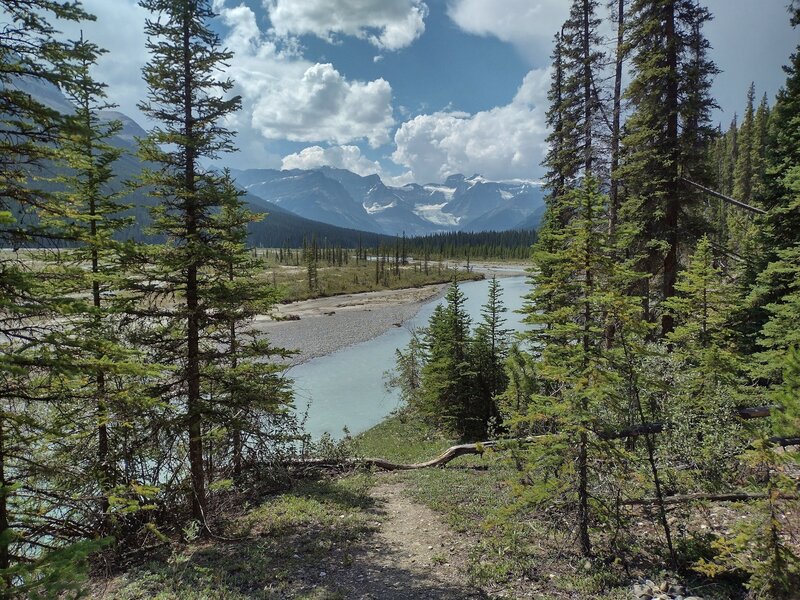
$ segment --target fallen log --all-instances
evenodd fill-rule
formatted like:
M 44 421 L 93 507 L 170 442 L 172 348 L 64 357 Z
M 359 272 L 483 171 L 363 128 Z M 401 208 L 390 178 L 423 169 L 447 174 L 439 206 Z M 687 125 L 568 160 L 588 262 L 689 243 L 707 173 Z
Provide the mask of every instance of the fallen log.
M 427 468 L 444 466 L 456 458 L 467 455 L 481 455 L 488 449 L 502 449 L 502 445 L 515 444 L 528 444 L 558 434 L 547 434 L 522 438 L 513 438 L 505 440 L 492 440 L 470 444 L 463 444 L 450 447 L 437 457 L 424 462 L 407 464 L 394 462 L 381 458 L 324 458 L 290 459 L 282 461 L 284 467 L 309 467 L 339 469 L 365 467 L 393 471 L 415 470 Z M 661 433 L 665 428 L 664 423 L 650 423 L 630 427 L 614 432 L 596 432 L 598 438 L 607 441 L 650 434 Z M 737 413 L 745 419 L 761 418 L 769 415 L 772 407 L 766 406 L 737 409 Z M 800 446 L 800 437 L 774 437 L 767 439 L 769 443 L 782 447 Z
M 665 423 L 653 422 L 655 423 L 646 423 L 629 427 L 616 431 L 597 432 L 598 437 L 603 440 L 610 440 L 662 433 L 666 427 Z M 770 405 L 768 406 L 746 407 L 742 407 L 735 409 L 735 413 L 740 419 L 747 420 L 769 417 L 774 409 L 779 407 Z M 792 443 L 790 445 L 796 445 Z
M 771 444 L 783 447 L 796 446 L 800 446 L 800 437 L 772 437 L 767 440 Z
M 762 493 L 734 492 L 733 493 L 717 494 L 699 493 L 668 496 L 664 497 L 660 500 L 653 497 L 634 499 L 622 501 L 621 504 L 626 506 L 651 505 L 663 502 L 663 504 L 677 504 L 698 501 L 727 502 L 736 502 L 760 500 L 769 498 L 770 494 Z M 779 493 L 775 496 L 780 499 L 793 500 L 799 499 L 797 494 L 791 494 Z
M 296 459 L 284 461 L 284 466 L 291 467 L 317 467 L 321 468 L 372 467 L 390 471 L 415 470 L 420 469 L 443 466 L 460 456 L 469 455 L 481 455 L 488 449 L 495 448 L 499 441 L 487 441 L 471 444 L 463 444 L 450 447 L 437 457 L 425 462 L 408 464 L 396 463 L 385 459 L 379 458 L 305 459 Z

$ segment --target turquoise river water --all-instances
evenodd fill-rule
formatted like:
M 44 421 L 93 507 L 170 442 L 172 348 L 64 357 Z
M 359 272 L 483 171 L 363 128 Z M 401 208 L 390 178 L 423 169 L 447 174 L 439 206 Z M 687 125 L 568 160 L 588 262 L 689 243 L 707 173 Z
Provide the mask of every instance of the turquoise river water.
M 442 303 L 443 298 L 426 303 L 413 319 L 369 341 L 345 348 L 333 354 L 312 360 L 291 369 L 289 375 L 294 379 L 295 403 L 299 413 L 307 412 L 306 429 L 316 440 L 326 431 L 336 439 L 342 438 L 345 426 L 353 434 L 361 432 L 378 423 L 401 405 L 397 390 L 386 390 L 384 373 L 393 367 L 396 349 L 405 347 L 409 341 L 411 328 L 425 326 L 437 303 Z M 503 293 L 503 302 L 508 309 L 506 327 L 515 330 L 521 330 L 521 315 L 515 311 L 522 307 L 523 297 L 529 290 L 524 276 L 499 278 Z M 462 290 L 467 298 L 466 305 L 474 326 L 480 319 L 480 311 L 487 298 L 489 280 L 461 283 Z

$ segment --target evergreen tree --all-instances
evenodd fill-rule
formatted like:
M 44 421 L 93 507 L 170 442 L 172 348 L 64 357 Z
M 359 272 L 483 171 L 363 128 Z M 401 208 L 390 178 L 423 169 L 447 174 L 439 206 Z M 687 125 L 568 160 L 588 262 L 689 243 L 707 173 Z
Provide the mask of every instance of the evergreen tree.
M 475 373 L 471 351 L 470 318 L 464 307 L 465 298 L 455 278 L 445 297 L 445 303 L 435 308 L 424 334 L 424 340 L 428 359 L 422 370 L 423 401 L 427 415 L 442 426 L 465 438 L 477 438 L 486 429 L 475 410 Z
M 679 264 L 679 240 L 690 238 L 700 227 L 688 219 L 700 196 L 683 184 L 682 178 L 706 184 L 709 174 L 704 159 L 712 131 L 709 125 L 709 113 L 713 104 L 709 98 L 710 79 L 717 70 L 707 56 L 708 44 L 702 34 L 702 25 L 712 17 L 693 0 L 635 0 L 632 5 L 627 44 L 632 50 L 633 79 L 625 93 L 633 109 L 627 121 L 623 140 L 625 161 L 621 171 L 629 195 L 623 206 L 624 218 L 639 226 L 639 238 L 633 250 L 647 253 L 642 270 L 650 273 L 660 289 L 650 291 L 650 280 L 642 281 L 646 296 L 656 301 L 674 296 Z M 661 315 L 662 336 L 673 330 L 672 317 L 667 313 Z M 647 319 L 653 319 L 655 306 L 647 305 Z
M 743 572 L 750 576 L 746 586 L 754 598 L 769 600 L 788 600 L 795 597 L 800 583 L 800 556 L 789 542 L 794 527 L 793 518 L 800 506 L 796 498 L 796 477 L 791 474 L 798 467 L 797 453 L 784 451 L 771 440 L 775 436 L 795 435 L 800 429 L 800 353 L 795 346 L 787 351 L 783 365 L 783 384 L 772 393 L 773 403 L 780 408 L 774 412 L 767 427 L 758 426 L 749 428 L 751 439 L 756 438 L 741 458 L 754 473 L 763 473 L 762 477 L 750 483 L 765 497 L 749 504 L 747 518 L 737 521 L 732 530 L 716 539 L 712 544 L 717 554 L 712 560 L 701 559 L 695 567 L 698 571 L 711 576 L 734 572 Z
M 664 307 L 675 317 L 676 329 L 667 337 L 674 350 L 670 358 L 675 364 L 676 379 L 665 407 L 664 419 L 672 424 L 665 438 L 664 451 L 672 464 L 682 464 L 680 475 L 688 485 L 720 485 L 735 469 L 735 459 L 742 447 L 742 431 L 735 412 L 736 406 L 749 404 L 739 391 L 745 388 L 744 366 L 735 349 L 735 342 L 730 325 L 731 314 L 740 301 L 733 285 L 725 281 L 722 273 L 716 266 L 709 237 L 704 236 L 699 242 L 688 267 L 680 276 L 676 286 L 677 295 L 665 302 Z
M 766 175 L 761 199 L 767 214 L 762 218 L 757 275 L 748 300 L 750 330 L 760 331 L 759 343 L 766 351 L 764 355 L 765 375 L 779 380 L 781 359 L 786 350 L 798 341 L 796 326 L 800 293 L 798 285 L 800 281 L 800 128 L 796 127 L 800 114 L 800 46 L 785 69 L 788 77 L 784 86 L 778 93 L 775 104 L 770 114 L 769 143 L 766 154 Z M 798 20 L 793 12 L 793 24 Z
M 504 366 L 508 351 L 509 341 L 511 330 L 504 328 L 505 319 L 503 315 L 507 310 L 502 301 L 502 292 L 497 278 L 493 277 L 489 285 L 488 298 L 481 311 L 482 319 L 475 332 L 472 351 L 477 377 L 478 393 L 476 399 L 478 416 L 485 425 L 493 421 L 498 425 L 500 420 L 497 398 L 507 387 L 508 381 Z
M 609 176 L 610 180 L 609 195 L 609 233 L 614 234 L 617 226 L 619 209 L 621 200 L 620 185 L 618 174 L 620 162 L 620 156 L 622 101 L 622 88 L 623 68 L 626 55 L 625 39 L 626 15 L 626 0 L 617 0 L 610 3 L 611 8 L 616 7 L 616 14 L 612 14 L 612 19 L 616 20 L 617 34 L 615 53 L 614 86 L 612 105 L 612 118 L 610 138 L 610 169 Z
M 180 366 L 163 385 L 162 398 L 171 401 L 182 415 L 181 423 L 187 435 L 189 471 L 191 483 L 190 504 L 193 518 L 204 524 L 207 506 L 204 464 L 203 433 L 208 408 L 202 394 L 202 373 L 204 346 L 209 343 L 210 307 L 201 295 L 210 274 L 203 266 L 219 259 L 219 250 L 209 238 L 220 202 L 221 176 L 201 166 L 201 161 L 231 150 L 231 133 L 223 125 L 225 117 L 234 113 L 240 107 L 240 97 L 225 98 L 233 83 L 221 76 L 230 53 L 221 49 L 218 35 L 208 26 L 213 14 L 207 0 L 142 0 L 141 5 L 155 15 L 146 21 L 147 46 L 152 58 L 142 71 L 148 87 L 147 99 L 139 105 L 143 113 L 158 123 L 141 144 L 140 156 L 155 166 L 143 172 L 142 181 L 161 202 L 153 211 L 153 230 L 168 239 L 165 245 L 153 251 L 154 263 L 142 275 L 152 291 L 151 299 L 175 294 L 177 301 L 172 310 L 162 310 L 152 348 L 159 350 L 161 362 Z
M 66 293 L 64 271 L 59 265 L 41 260 L 63 235 L 56 222 L 70 210 L 44 180 L 46 168 L 59 160 L 67 118 L 26 93 L 27 86 L 62 86 L 72 81 L 78 67 L 75 45 L 59 40 L 55 21 L 81 21 L 90 17 L 78 4 L 34 0 L 24 3 L 3 0 L 0 5 L 5 21 L 0 44 L 0 98 L 3 135 L 0 146 L 0 247 L 9 249 L 0 254 L 0 502 L 0 595 L 4 598 L 55 597 L 61 593 L 78 590 L 88 553 L 100 547 L 98 541 L 76 541 L 93 535 L 91 524 L 80 520 L 87 515 L 87 503 L 73 500 L 72 476 L 85 480 L 79 465 L 70 464 L 67 452 L 74 426 L 78 387 L 87 370 L 72 354 L 64 323 L 73 315 L 77 300 Z
M 114 166 L 123 151 L 109 144 L 109 139 L 120 131 L 121 123 L 104 121 L 100 112 L 112 106 L 105 99 L 104 85 L 93 80 L 90 72 L 101 52 L 94 44 L 81 39 L 74 46 L 75 61 L 73 80 L 62 83 L 62 89 L 75 107 L 74 113 L 68 116 L 59 143 L 59 164 L 62 173 L 54 178 L 59 210 L 55 215 L 42 214 L 42 223 L 48 224 L 68 246 L 53 254 L 54 268 L 59 270 L 61 294 L 77 299 L 71 304 L 61 344 L 68 349 L 77 368 L 85 373 L 72 392 L 70 417 L 72 433 L 63 449 L 70 462 L 81 466 L 83 478 L 70 473 L 64 485 L 74 496 L 80 487 L 84 497 L 99 496 L 102 500 L 84 508 L 83 521 L 101 523 L 101 530 L 109 534 L 112 523 L 112 504 L 131 505 L 124 499 L 131 496 L 122 460 L 128 449 L 124 448 L 122 430 L 136 420 L 135 413 L 150 400 L 139 382 L 154 371 L 142 364 L 141 355 L 124 340 L 124 317 L 130 308 L 119 294 L 126 276 L 124 265 L 124 246 L 113 238 L 130 224 L 130 219 L 118 216 L 126 208 L 119 192 L 114 191 Z M 68 412 L 63 404 L 58 410 L 62 418 Z M 98 507 L 103 515 L 94 514 Z
M 756 129 L 754 99 L 755 101 L 755 87 L 752 83 L 747 94 L 747 102 L 743 120 L 738 132 L 737 139 L 738 146 L 736 163 L 734 169 L 731 195 L 736 199 L 750 205 L 754 204 L 754 190 L 757 186 L 757 169 L 761 168 L 753 163 L 759 159 L 761 150 L 761 142 L 759 133 Z M 756 233 L 753 217 L 751 213 L 736 209 L 728 211 L 726 248 L 739 256 L 748 256 L 752 249 L 751 245 Z
M 241 479 L 245 465 L 272 461 L 281 444 L 277 443 L 290 424 L 291 390 L 283 368 L 267 359 L 274 356 L 288 356 L 286 350 L 273 348 L 265 338 L 251 327 L 255 315 L 268 313 L 278 299 L 277 290 L 258 275 L 262 269 L 260 261 L 251 257 L 247 245 L 247 226 L 261 218 L 248 209 L 227 170 L 219 191 L 220 211 L 214 215 L 212 227 L 207 233 L 216 247 L 212 261 L 204 266 L 210 275 L 203 282 L 202 296 L 207 298 L 215 354 L 204 371 L 204 390 L 209 399 L 209 413 L 206 426 L 209 442 L 219 440 L 217 453 L 207 449 L 214 472 L 209 466 L 209 479 L 222 478 L 229 474 Z
M 561 231 L 553 234 L 560 250 L 552 251 L 549 246 L 538 245 L 533 255 L 537 268 L 532 277 L 533 289 L 526 306 L 526 323 L 535 326 L 525 334 L 536 356 L 535 369 L 541 388 L 512 426 L 519 428 L 523 421 L 531 431 L 541 430 L 541 424 L 548 423 L 554 434 L 533 445 L 525 457 L 526 467 L 532 474 L 529 479 L 536 482 L 530 496 L 541 502 L 551 502 L 558 496 L 560 505 L 570 507 L 564 517 L 574 516 L 581 553 L 588 556 L 591 552 L 590 528 L 598 518 L 590 512 L 590 482 L 597 466 L 596 460 L 601 452 L 589 432 L 602 428 L 598 422 L 610 388 L 603 351 L 605 336 L 603 317 L 604 297 L 600 283 L 607 274 L 611 262 L 605 253 L 607 241 L 606 199 L 598 193 L 596 180 L 588 178 L 581 189 L 571 192 L 565 199 L 574 217 Z M 549 303 L 552 288 L 560 289 L 568 301 L 555 307 Z

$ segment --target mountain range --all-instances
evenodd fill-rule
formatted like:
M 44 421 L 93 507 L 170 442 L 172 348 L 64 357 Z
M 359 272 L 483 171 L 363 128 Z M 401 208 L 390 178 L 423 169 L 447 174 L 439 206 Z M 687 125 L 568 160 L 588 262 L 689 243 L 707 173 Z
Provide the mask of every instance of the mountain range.
M 251 226 L 251 242 L 266 246 L 299 245 L 305 236 L 316 235 L 334 244 L 350 245 L 363 232 L 393 237 L 403 233 L 410 236 L 452 231 L 476 232 L 536 228 L 544 211 L 543 192 L 539 183 L 526 181 L 501 182 L 488 180 L 480 176 L 451 175 L 443 183 L 411 184 L 400 187 L 386 186 L 377 174 L 362 176 L 344 169 L 322 167 L 306 170 L 249 169 L 231 171 L 237 183 L 246 193 L 245 199 L 254 211 L 269 214 L 267 218 Z M 116 177 L 115 188 L 135 179 L 145 166 L 136 155 L 137 139 L 146 136 L 145 130 L 130 117 L 115 111 L 104 111 L 102 117 L 122 122 L 122 130 L 109 141 L 126 151 L 115 165 Z M 126 236 L 147 240 L 147 227 L 150 221 L 148 208 L 154 201 L 143 189 L 136 189 L 125 198 L 135 219 Z M 50 107 L 67 113 L 73 110 L 69 101 L 55 85 L 18 81 L 15 86 Z
M 539 183 L 523 181 L 505 182 L 490 181 L 478 175 L 467 177 L 461 174 L 451 175 L 444 183 L 410 184 L 400 187 L 386 186 L 377 174 L 362 176 L 347 170 L 327 167 L 307 170 L 252 169 L 232 172 L 238 184 L 250 193 L 297 215 L 338 226 L 391 235 L 421 235 L 445 231 L 472 231 L 507 230 L 536 227 L 544 211 L 543 192 Z

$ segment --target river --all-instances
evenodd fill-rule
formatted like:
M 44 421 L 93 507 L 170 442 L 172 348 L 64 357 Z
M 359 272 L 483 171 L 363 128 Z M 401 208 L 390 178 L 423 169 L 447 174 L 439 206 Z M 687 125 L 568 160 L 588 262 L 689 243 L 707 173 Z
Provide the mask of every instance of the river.
M 305 429 L 316 440 L 326 431 L 335 439 L 343 437 L 345 426 L 351 434 L 357 434 L 375 425 L 401 405 L 397 390 L 386 390 L 384 373 L 393 367 L 396 349 L 406 347 L 412 328 L 426 326 L 436 304 L 444 302 L 444 298 L 425 303 L 416 316 L 401 327 L 390 330 L 371 340 L 307 362 L 291 369 L 289 375 L 294 379 L 295 403 L 299 414 L 306 414 Z M 518 331 L 521 327 L 521 315 L 515 312 L 522 307 L 523 297 L 529 290 L 524 276 L 498 278 L 503 291 L 502 300 L 508 309 L 506 327 Z M 480 309 L 487 300 L 489 280 L 460 283 L 467 300 L 465 306 L 472 319 L 473 326 L 480 321 Z

